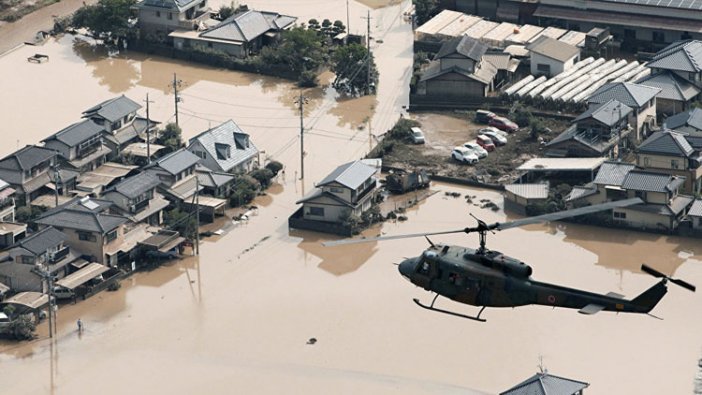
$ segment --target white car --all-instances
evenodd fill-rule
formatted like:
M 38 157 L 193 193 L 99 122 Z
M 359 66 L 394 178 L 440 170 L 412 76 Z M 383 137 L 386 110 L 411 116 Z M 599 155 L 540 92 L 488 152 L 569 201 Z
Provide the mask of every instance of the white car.
M 460 162 L 470 164 L 474 164 L 478 162 L 478 157 L 475 152 L 465 147 L 461 146 L 458 146 L 453 149 L 451 156 L 452 158 Z
M 424 144 L 425 142 L 425 137 L 422 130 L 420 128 L 416 127 L 412 127 L 411 130 L 411 139 L 414 144 Z
M 479 159 L 480 159 L 484 158 L 488 156 L 488 152 L 485 149 L 475 142 L 467 142 L 462 145 L 466 148 L 467 148 L 475 153 Z
M 508 133 L 499 129 L 495 127 L 489 126 L 479 129 L 478 134 L 484 134 L 487 132 L 493 132 L 499 135 L 506 137 L 508 136 Z
M 493 131 L 486 131 L 479 133 L 482 135 L 486 136 L 491 139 L 493 143 L 497 146 L 502 146 L 507 144 L 507 137 Z

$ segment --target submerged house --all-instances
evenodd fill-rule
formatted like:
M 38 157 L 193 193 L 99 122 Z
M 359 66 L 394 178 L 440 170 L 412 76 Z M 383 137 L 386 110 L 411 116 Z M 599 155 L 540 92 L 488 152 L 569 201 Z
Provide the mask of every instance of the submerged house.
M 702 194 L 702 153 L 691 145 L 683 134 L 669 130 L 663 130 L 652 135 L 639 146 L 636 151 L 636 163 L 639 168 L 658 173 L 685 177 L 685 182 L 681 187 L 681 192 L 689 194 Z
M 558 136 L 546 144 L 546 156 L 563 157 L 600 157 L 604 156 L 617 157 L 619 147 L 626 148 L 628 144 L 628 136 L 632 133 L 633 129 L 629 127 L 630 116 L 633 112 L 632 108 L 614 99 L 610 99 L 606 102 L 592 106 L 573 120 L 571 126 Z
M 66 167 L 77 172 L 82 173 L 95 169 L 104 163 L 110 151 L 103 143 L 102 134 L 104 127 L 88 119 L 73 124 L 65 128 L 51 136 L 43 140 L 45 147 L 57 151 L 62 167 Z
M 262 47 L 268 45 L 277 39 L 282 31 L 291 28 L 298 18 L 266 11 L 247 10 L 231 16 L 220 23 L 203 31 L 181 30 L 170 33 L 169 36 L 173 41 L 175 49 L 217 50 L 240 58 L 247 58 L 250 54 L 259 52 Z
M 138 23 L 139 33 L 141 38 L 153 41 L 165 41 L 170 33 L 176 30 L 194 30 L 210 19 L 210 10 L 206 0 L 144 0 L 137 3 L 135 7 L 138 13 Z
M 258 150 L 251 140 L 249 135 L 243 132 L 233 121 L 229 120 L 190 139 L 187 149 L 200 158 L 200 164 L 207 168 L 217 172 L 238 173 L 245 173 L 251 171 L 257 163 Z
M 108 190 L 103 194 L 103 198 L 113 202 L 115 211 L 128 218 L 134 223 L 143 222 L 156 226 L 163 222 L 163 210 L 170 204 L 163 196 L 156 192 L 156 188 L 160 185 L 160 181 L 154 174 L 147 172 L 143 172 L 131 177 L 127 178 Z
M 32 145 L 29 145 L 1 159 L 0 160 L 0 178 L 6 181 L 15 191 L 19 206 L 28 205 L 32 200 L 46 192 L 51 191 L 47 187 L 53 180 L 53 175 L 51 169 L 56 163 L 57 152 L 51 149 Z
M 373 199 L 377 191 L 376 169 L 360 161 L 356 161 L 341 165 L 316 185 L 316 189 L 296 203 L 303 205 L 289 220 L 289 227 L 294 228 L 313 230 L 331 233 L 350 234 L 351 230 L 343 226 L 344 221 L 351 216 L 359 217 L 372 207 Z

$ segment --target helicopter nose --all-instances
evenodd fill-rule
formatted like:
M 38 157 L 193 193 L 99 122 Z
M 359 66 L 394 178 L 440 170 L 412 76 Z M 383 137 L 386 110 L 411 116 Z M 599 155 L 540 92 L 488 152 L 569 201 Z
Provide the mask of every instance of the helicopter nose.
M 415 258 L 409 258 L 411 259 L 406 259 L 402 262 L 399 264 L 398 269 L 401 275 L 409 280 L 411 274 L 414 269 L 415 263 Z

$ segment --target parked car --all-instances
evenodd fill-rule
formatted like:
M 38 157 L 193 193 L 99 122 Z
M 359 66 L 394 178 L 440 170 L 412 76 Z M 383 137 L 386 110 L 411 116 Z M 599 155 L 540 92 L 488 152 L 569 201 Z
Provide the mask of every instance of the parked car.
M 69 299 L 74 298 L 75 294 L 76 293 L 72 290 L 64 287 L 58 286 L 53 288 L 53 294 L 56 299 Z
M 475 121 L 479 123 L 485 124 L 489 124 L 490 120 L 496 116 L 493 112 L 485 110 L 477 110 L 476 112 Z
M 463 146 L 473 151 L 478 157 L 480 159 L 484 158 L 488 156 L 488 152 L 482 147 L 478 144 L 474 142 L 467 142 L 463 144 Z
M 491 126 L 487 126 L 478 130 L 478 134 L 483 134 L 486 132 L 494 132 L 506 138 L 509 134 L 506 132 L 495 127 Z
M 411 139 L 414 144 L 424 144 L 425 142 L 425 137 L 422 130 L 420 128 L 416 127 L 412 127 L 411 130 Z
M 490 138 L 484 135 L 478 135 L 476 139 L 477 144 L 479 145 L 487 151 L 490 152 L 494 151 L 496 147 Z
M 469 164 L 473 164 L 477 163 L 479 159 L 475 153 L 471 150 L 462 146 L 458 146 L 453 148 L 452 155 L 451 153 L 452 158 L 460 162 Z
M 495 146 L 503 146 L 507 144 L 507 138 L 501 134 L 495 132 L 490 130 L 486 130 L 479 134 L 480 135 L 486 136 L 491 139 Z
M 517 132 L 519 128 L 517 124 L 504 117 L 494 117 L 489 121 L 489 125 L 497 128 L 504 131 L 511 133 Z

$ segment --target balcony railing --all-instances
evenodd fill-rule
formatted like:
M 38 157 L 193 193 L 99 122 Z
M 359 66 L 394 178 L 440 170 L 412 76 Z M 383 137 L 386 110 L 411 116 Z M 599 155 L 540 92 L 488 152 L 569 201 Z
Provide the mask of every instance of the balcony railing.
M 137 213 L 149 206 L 149 200 L 147 199 L 148 200 L 144 200 L 131 206 L 131 210 L 129 210 L 133 213 Z
M 49 254 L 49 262 L 53 264 L 59 261 L 68 255 L 69 251 L 69 248 L 70 247 L 66 246 L 52 254 Z

